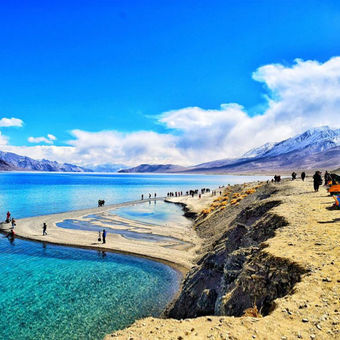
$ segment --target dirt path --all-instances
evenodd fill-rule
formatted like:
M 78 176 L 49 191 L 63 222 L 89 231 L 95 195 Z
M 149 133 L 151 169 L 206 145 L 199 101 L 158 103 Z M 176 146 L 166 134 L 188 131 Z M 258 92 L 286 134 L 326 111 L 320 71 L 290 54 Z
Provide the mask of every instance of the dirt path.
M 339 327 L 340 323 L 340 210 L 327 210 L 334 202 L 323 187 L 316 193 L 312 191 L 312 183 L 308 181 L 286 181 L 279 186 L 279 191 L 274 197 L 283 203 L 272 210 L 281 217 L 285 217 L 289 225 L 276 231 L 275 236 L 266 242 L 268 246 L 263 250 L 271 255 L 288 260 L 306 269 L 307 273 L 302 276 L 301 282 L 296 284 L 291 294 L 275 300 L 276 307 L 272 313 L 262 318 L 244 317 L 208 316 L 184 320 L 148 318 L 137 321 L 130 327 L 126 329 L 107 336 L 106 339 L 178 339 L 282 339 L 340 339 Z

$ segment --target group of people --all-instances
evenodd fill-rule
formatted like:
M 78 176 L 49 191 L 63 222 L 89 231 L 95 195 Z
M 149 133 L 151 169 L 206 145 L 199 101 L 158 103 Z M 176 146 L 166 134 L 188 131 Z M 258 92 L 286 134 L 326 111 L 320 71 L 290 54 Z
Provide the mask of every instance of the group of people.
M 16 225 L 16 220 L 12 217 L 11 219 L 11 213 L 8 211 L 6 215 L 6 219 L 5 222 L 7 223 L 11 223 L 12 228 L 13 230 Z
M 320 185 L 322 185 L 323 184 L 322 173 L 321 171 L 315 171 L 314 175 L 313 176 L 313 184 L 314 190 L 316 193 L 319 189 Z M 324 184 L 326 185 L 333 181 L 333 176 L 327 170 L 324 175 Z M 275 175 L 271 181 L 277 183 L 281 182 L 281 176 L 277 175 Z M 297 179 L 297 174 L 294 170 L 291 175 L 292 182 L 293 181 Z M 301 176 L 301 180 L 304 181 L 306 177 L 306 173 L 303 171 L 300 176 Z
M 152 200 L 152 195 L 150 192 L 148 196 L 150 201 L 151 198 Z M 155 192 L 154 194 L 154 199 L 158 198 L 157 197 L 157 195 Z M 141 195 L 141 200 L 144 200 L 144 194 Z

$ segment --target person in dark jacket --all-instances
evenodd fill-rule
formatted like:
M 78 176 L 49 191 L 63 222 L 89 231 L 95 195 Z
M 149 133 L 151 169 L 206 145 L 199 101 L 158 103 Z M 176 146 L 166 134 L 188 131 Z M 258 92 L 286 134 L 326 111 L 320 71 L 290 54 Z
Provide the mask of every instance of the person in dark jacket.
M 319 188 L 319 187 L 322 183 L 322 179 L 320 171 L 316 171 L 314 175 L 313 176 L 313 180 L 314 188 L 315 192 L 317 192 Z
M 304 171 L 303 173 L 302 171 L 301 176 L 302 181 L 304 181 L 305 177 L 306 177 L 306 173 Z
M 104 228 L 102 232 L 102 236 L 103 244 L 107 243 L 106 242 L 106 231 Z

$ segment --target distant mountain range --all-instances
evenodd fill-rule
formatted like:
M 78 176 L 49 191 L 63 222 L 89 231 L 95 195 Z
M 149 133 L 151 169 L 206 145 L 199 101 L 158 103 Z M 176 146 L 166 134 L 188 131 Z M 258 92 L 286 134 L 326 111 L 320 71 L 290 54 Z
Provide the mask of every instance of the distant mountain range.
M 0 171 L 38 171 L 61 172 L 92 172 L 92 170 L 75 165 L 66 163 L 61 164 L 55 161 L 44 160 L 36 160 L 29 157 L 23 156 L 18 155 L 14 153 L 0 151 Z
M 120 173 L 143 173 L 147 172 L 160 173 L 165 173 L 182 172 L 187 170 L 187 168 L 182 166 L 169 164 L 161 165 L 163 164 L 154 165 L 146 164 L 142 164 L 138 166 L 128 169 L 124 169 L 117 171 Z
M 239 158 L 235 159 L 224 159 L 200 164 L 190 167 L 183 168 L 177 165 L 152 165 L 144 164 L 130 169 L 126 169 L 118 172 L 152 172 L 173 173 L 177 172 L 202 173 L 237 173 L 279 171 L 300 170 L 330 169 L 331 170 L 340 167 L 340 129 L 332 129 L 327 126 L 310 129 L 301 134 L 277 143 L 267 143 L 257 148 L 250 150 Z
M 330 170 L 340 168 L 340 129 L 332 129 L 327 126 L 310 129 L 301 134 L 277 143 L 267 143 L 259 147 L 250 150 L 244 154 L 239 158 L 217 160 L 188 167 L 170 164 L 144 164 L 131 168 L 127 168 L 123 165 L 119 164 L 105 164 L 94 166 L 81 167 L 76 165 L 66 163 L 62 164 L 54 161 L 46 160 L 36 160 L 25 156 L 21 156 L 13 153 L 0 151 L 0 171 L 43 171 L 66 172 L 109 172 L 130 173 L 255 173 L 274 171 L 307 170 L 326 169 Z

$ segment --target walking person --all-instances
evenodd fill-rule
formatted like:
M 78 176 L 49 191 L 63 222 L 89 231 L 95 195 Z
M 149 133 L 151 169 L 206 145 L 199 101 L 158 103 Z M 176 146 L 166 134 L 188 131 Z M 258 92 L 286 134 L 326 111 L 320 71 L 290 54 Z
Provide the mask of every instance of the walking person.
M 12 218 L 11 222 L 12 228 L 13 230 L 16 225 L 16 222 L 14 218 Z
M 316 171 L 314 175 L 313 176 L 313 183 L 315 192 L 318 192 L 320 184 L 321 186 L 322 184 L 322 179 L 320 171 Z
M 43 231 L 43 236 L 48 234 L 47 233 L 46 231 L 47 229 L 47 224 L 45 223 L 43 223 L 43 229 L 42 227 Z
M 103 229 L 102 234 L 103 244 L 107 243 L 106 242 L 106 231 L 107 230 Z
M 302 171 L 301 176 L 302 181 L 304 181 L 306 176 L 306 174 L 307 173 L 303 172 Z

